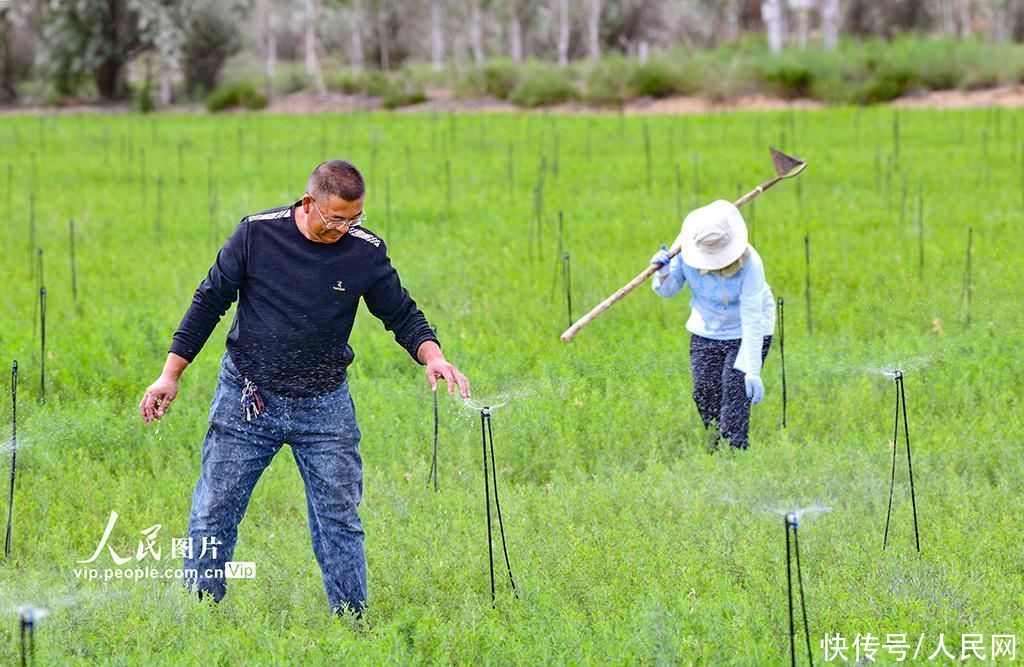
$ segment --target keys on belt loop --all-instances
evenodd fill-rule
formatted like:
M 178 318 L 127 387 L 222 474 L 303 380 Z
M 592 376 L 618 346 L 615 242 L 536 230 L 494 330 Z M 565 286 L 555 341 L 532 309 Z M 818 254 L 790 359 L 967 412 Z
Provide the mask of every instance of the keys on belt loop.
M 255 383 L 246 378 L 241 397 L 241 404 L 246 422 L 251 422 L 258 418 L 264 409 L 264 402 Z

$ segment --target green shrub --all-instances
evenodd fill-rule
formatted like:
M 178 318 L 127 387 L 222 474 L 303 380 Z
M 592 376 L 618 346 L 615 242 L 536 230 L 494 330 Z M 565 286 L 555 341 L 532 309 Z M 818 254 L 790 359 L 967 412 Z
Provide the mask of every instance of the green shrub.
M 425 102 L 428 98 L 423 89 L 410 80 L 403 82 L 395 82 L 384 92 L 382 102 L 384 108 L 390 109 L 417 104 Z
M 713 60 L 709 58 L 694 59 L 694 66 L 698 68 L 703 78 L 700 91 L 716 103 L 724 103 L 732 101 L 741 95 L 755 91 L 758 72 L 753 60 L 741 59 L 734 59 L 723 62 Z
M 488 63 L 481 67 L 470 69 L 462 74 L 455 83 L 455 96 L 462 98 L 489 95 L 499 99 L 506 100 L 518 83 L 520 78 L 520 67 L 510 61 L 499 59 Z
M 791 99 L 810 96 L 816 80 L 816 73 L 807 62 L 799 60 L 780 60 L 767 64 L 761 75 L 762 79 L 773 93 L 787 99 Z
M 147 113 L 151 112 L 156 108 L 151 94 L 151 90 L 149 84 L 144 84 L 135 91 L 133 98 L 133 106 L 136 111 L 142 113 Z
M 481 69 L 473 68 L 458 75 L 454 82 L 453 91 L 455 97 L 461 99 L 477 97 L 485 94 L 486 92 L 483 73 Z
M 335 70 L 325 73 L 324 77 L 326 86 L 329 91 L 342 93 L 350 95 L 359 93 L 362 91 L 364 84 L 362 77 L 346 69 Z
M 871 104 L 887 102 L 910 93 L 917 87 L 916 73 L 908 68 L 896 65 L 885 67 L 878 71 L 863 85 L 859 98 L 862 103 Z
M 307 74 L 296 67 L 289 67 L 286 73 L 283 77 L 279 77 L 279 83 L 277 87 L 280 93 L 286 95 L 302 91 L 313 87 L 314 84 L 312 80 Z
M 499 99 L 508 99 L 512 91 L 519 82 L 519 69 L 510 61 L 497 60 L 487 64 L 483 67 L 484 88 L 487 93 Z
M 387 75 L 380 71 L 370 71 L 363 74 L 359 80 L 359 92 L 367 96 L 384 98 L 387 95 L 393 84 Z
M 631 72 L 628 83 L 630 91 L 633 95 L 658 98 L 662 98 L 683 91 L 680 78 L 670 65 L 662 61 L 651 61 L 644 64 L 637 65 Z
M 577 99 L 578 91 L 567 73 L 556 68 L 538 67 L 533 67 L 524 72 L 522 78 L 509 95 L 509 101 L 519 106 L 532 108 L 561 103 Z
M 210 94 L 206 100 L 207 111 L 216 112 L 237 107 L 242 107 L 252 110 L 261 109 L 267 107 L 267 100 L 266 96 L 258 92 L 252 84 L 245 82 L 235 82 L 221 85 Z
M 619 56 L 609 56 L 597 64 L 589 73 L 586 78 L 586 88 L 585 99 L 589 102 L 597 104 L 623 104 L 634 97 L 630 89 L 630 81 L 632 74 L 630 62 Z

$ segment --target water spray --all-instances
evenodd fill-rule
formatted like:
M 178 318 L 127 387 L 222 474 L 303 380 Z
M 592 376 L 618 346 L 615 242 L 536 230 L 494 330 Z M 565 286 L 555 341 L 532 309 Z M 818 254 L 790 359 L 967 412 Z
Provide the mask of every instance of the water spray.
M 903 425 L 908 463 L 908 468 L 912 505 L 916 549 L 920 554 L 920 546 L 914 482 L 912 466 L 911 447 L 909 435 L 904 386 L 904 372 L 898 369 L 894 373 L 894 379 L 896 390 L 896 400 L 892 466 L 889 497 L 883 542 L 883 550 L 887 548 L 887 543 L 890 521 L 894 489 L 898 438 L 901 411 L 902 411 Z
M 786 429 L 787 423 L 786 419 L 787 397 L 787 387 L 785 367 L 784 342 L 784 298 L 780 296 L 777 300 L 777 316 L 781 369 L 782 403 L 782 427 Z
M 813 666 L 813 660 L 806 604 L 802 580 L 801 561 L 800 562 L 798 532 L 799 518 L 797 512 L 788 512 L 785 517 L 786 545 L 787 586 L 789 621 L 789 636 L 791 664 L 795 667 L 796 663 L 795 634 L 793 607 L 792 562 L 795 558 L 799 594 L 809 665 Z
M 11 385 L 12 417 L 12 441 L 9 496 L 9 510 L 6 528 L 5 547 L 5 560 L 9 560 L 11 540 L 13 513 L 13 505 L 16 469 L 17 437 L 17 410 L 18 362 L 14 361 L 12 366 Z
M 481 416 L 481 427 L 484 470 L 485 501 L 487 514 L 487 535 L 491 593 L 492 604 L 496 599 L 491 514 L 490 491 L 488 479 L 488 442 L 490 445 L 490 468 L 494 494 L 494 500 L 503 552 L 513 594 L 518 599 L 518 595 L 512 573 L 508 554 L 503 526 L 503 522 L 498 495 L 497 478 L 491 423 L 491 407 L 483 407 L 480 412 Z

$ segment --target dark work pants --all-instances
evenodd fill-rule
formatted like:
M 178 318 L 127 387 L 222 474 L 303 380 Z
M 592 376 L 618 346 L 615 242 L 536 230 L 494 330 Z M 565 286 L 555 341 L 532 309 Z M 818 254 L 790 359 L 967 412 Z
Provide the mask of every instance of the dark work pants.
M 693 397 L 706 428 L 714 426 L 732 447 L 744 449 L 748 448 L 748 433 L 751 401 L 746 395 L 744 373 L 733 368 L 740 346 L 741 340 L 714 340 L 691 333 L 690 350 L 690 362 L 694 385 Z M 763 362 L 768 352 L 773 337 L 767 335 L 763 340 L 761 356 Z

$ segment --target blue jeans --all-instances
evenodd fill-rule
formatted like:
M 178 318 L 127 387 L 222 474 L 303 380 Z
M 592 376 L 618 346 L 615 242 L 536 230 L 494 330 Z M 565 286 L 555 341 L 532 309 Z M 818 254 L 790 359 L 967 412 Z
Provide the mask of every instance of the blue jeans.
M 334 613 L 349 608 L 360 614 L 367 600 L 364 535 L 357 509 L 362 497 L 362 464 L 358 446 L 361 436 L 347 382 L 333 392 L 308 398 L 291 398 L 260 390 L 266 409 L 254 420 L 247 423 L 240 402 L 244 379 L 226 353 L 221 362 L 216 389 L 209 413 L 209 428 L 202 447 L 201 473 L 194 492 L 188 530 L 192 551 L 185 559 L 186 584 L 192 592 L 207 593 L 219 602 L 227 592 L 223 566 L 233 558 L 238 528 L 259 477 L 285 442 L 290 445 L 305 487 L 312 546 L 321 569 L 328 601 Z M 286 559 L 292 547 L 282 544 L 278 552 Z

